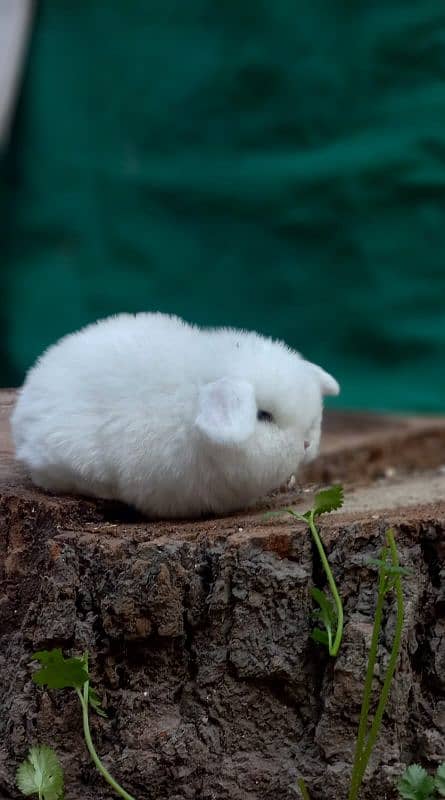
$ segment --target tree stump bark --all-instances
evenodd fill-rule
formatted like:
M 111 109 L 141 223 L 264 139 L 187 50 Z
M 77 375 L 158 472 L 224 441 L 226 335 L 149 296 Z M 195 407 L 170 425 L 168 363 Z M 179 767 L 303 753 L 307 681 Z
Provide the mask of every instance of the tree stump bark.
M 20 798 L 14 784 L 15 770 L 31 744 L 46 743 L 56 748 L 66 772 L 67 799 L 100 800 L 113 796 L 92 765 L 83 743 L 78 699 L 72 690 L 47 692 L 32 684 L 31 654 L 37 649 L 60 647 L 69 655 L 89 651 L 94 683 L 107 709 L 107 720 L 91 715 L 93 738 L 111 773 L 139 800 L 296 800 L 296 776 L 304 775 L 313 800 L 346 800 L 376 598 L 376 574 L 365 561 L 378 556 L 386 528 L 394 526 L 402 564 L 413 571 L 404 581 L 406 615 L 401 656 L 377 747 L 367 772 L 361 798 L 396 798 L 395 782 L 407 763 L 420 760 L 432 769 L 445 758 L 445 420 L 328 413 L 322 453 L 290 491 L 277 493 L 246 513 L 190 522 L 151 522 L 116 504 L 46 494 L 34 488 L 13 459 L 7 423 L 15 393 L 1 392 L 0 492 L 0 798 Z M 293 504 L 304 510 L 310 506 L 313 490 L 334 480 L 345 483 L 346 501 L 344 509 L 321 519 L 322 534 L 345 606 L 345 634 L 339 656 L 334 661 L 311 640 L 311 587 L 324 581 L 306 528 L 289 516 L 264 518 L 267 510 Z M 389 602 L 379 649 L 378 684 L 391 647 L 395 611 Z

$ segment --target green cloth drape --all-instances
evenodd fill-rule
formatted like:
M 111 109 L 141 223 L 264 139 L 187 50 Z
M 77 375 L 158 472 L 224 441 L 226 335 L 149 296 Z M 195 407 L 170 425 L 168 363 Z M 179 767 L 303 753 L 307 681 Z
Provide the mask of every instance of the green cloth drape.
M 335 374 L 342 384 L 341 406 L 436 411 L 445 410 L 445 5 L 427 0 L 374 2 L 266 0 L 90 0 L 42 0 L 36 21 L 23 90 L 10 145 L 1 162 L 1 269 L 0 284 L 1 382 L 17 384 L 40 351 L 59 336 L 98 317 L 122 310 L 165 309 L 202 324 L 243 326 L 281 337 Z

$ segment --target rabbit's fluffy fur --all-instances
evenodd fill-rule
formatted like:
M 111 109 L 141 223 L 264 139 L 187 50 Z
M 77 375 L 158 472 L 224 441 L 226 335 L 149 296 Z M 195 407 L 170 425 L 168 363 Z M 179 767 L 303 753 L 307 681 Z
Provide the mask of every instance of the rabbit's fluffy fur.
M 28 469 L 35 484 L 51 492 L 74 493 L 124 501 L 152 517 L 190 517 L 212 512 L 221 513 L 239 509 L 282 484 L 304 461 L 316 456 L 319 444 L 323 394 L 338 394 L 338 383 L 320 368 L 308 362 L 284 344 L 251 332 L 232 329 L 200 329 L 176 317 L 157 313 L 134 314 L 123 314 L 103 320 L 65 337 L 47 350 L 28 373 L 12 417 L 12 429 L 18 458 Z

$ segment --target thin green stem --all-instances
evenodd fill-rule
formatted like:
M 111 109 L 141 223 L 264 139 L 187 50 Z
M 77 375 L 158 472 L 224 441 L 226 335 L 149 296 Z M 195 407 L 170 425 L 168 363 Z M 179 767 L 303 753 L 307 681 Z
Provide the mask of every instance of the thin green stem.
M 382 720 L 387 704 L 391 685 L 395 671 L 399 654 L 402 636 L 404 620 L 404 602 L 401 575 L 394 575 L 394 584 L 396 592 L 397 608 L 396 624 L 392 649 L 385 677 L 378 704 L 367 740 L 366 745 L 361 757 L 359 779 L 359 786 L 363 779 L 371 753 L 374 747 L 380 728 Z M 398 568 L 399 564 L 397 549 L 395 544 L 394 535 L 392 530 L 387 530 L 387 538 L 391 553 L 392 565 Z
M 102 763 L 97 754 L 92 741 L 89 724 L 89 702 L 88 698 L 89 684 L 87 680 L 83 687 L 83 693 L 78 687 L 76 689 L 82 708 L 83 726 L 85 742 L 91 757 L 96 767 L 103 777 L 115 791 L 119 795 L 126 800 L 136 800 L 132 796 L 125 791 L 114 779 Z
M 379 582 L 377 603 L 375 615 L 370 649 L 368 658 L 368 662 L 357 738 L 348 800 L 356 800 L 360 783 L 360 771 L 362 756 L 364 749 L 371 697 L 374 672 L 378 648 L 378 641 L 381 628 L 383 613 L 383 607 L 385 595 L 386 576 L 383 567 L 379 572 Z M 381 559 L 386 561 L 387 547 L 382 550 Z
M 304 800 L 310 800 L 310 796 L 305 784 L 303 778 L 299 778 L 298 780 L 297 778 L 297 784 L 303 799 Z
M 376 658 L 379 632 L 381 628 L 383 609 L 383 602 L 389 587 L 388 573 L 384 566 L 380 568 L 378 598 L 376 611 L 363 700 L 349 795 L 347 800 L 357 800 L 359 790 L 364 777 L 371 753 L 375 745 L 387 703 L 400 649 L 404 619 L 404 605 L 402 583 L 400 574 L 392 575 L 396 592 L 397 606 L 397 612 L 395 633 L 389 661 L 377 707 L 369 732 L 366 738 L 366 729 L 368 720 L 373 674 Z M 391 558 L 391 565 L 395 567 L 399 566 L 398 554 L 392 530 L 387 530 L 387 545 L 382 552 L 382 560 L 386 562 L 389 547 Z
M 337 616 L 337 628 L 334 643 L 329 646 L 329 652 L 331 656 L 336 656 L 339 650 L 343 633 L 343 624 L 344 618 L 342 602 L 338 592 L 336 584 L 319 534 L 314 521 L 314 512 L 312 511 L 308 519 L 305 520 L 309 527 L 317 548 L 322 564 L 324 570 L 326 574 L 331 592 L 336 606 Z

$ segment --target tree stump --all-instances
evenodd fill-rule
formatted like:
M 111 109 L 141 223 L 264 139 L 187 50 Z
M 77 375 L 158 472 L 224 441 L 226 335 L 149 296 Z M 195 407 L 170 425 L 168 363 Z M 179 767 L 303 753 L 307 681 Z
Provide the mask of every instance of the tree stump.
M 445 758 L 445 420 L 350 413 L 327 413 L 322 453 L 290 491 L 277 493 L 243 514 L 185 522 L 151 522 L 114 503 L 46 494 L 36 489 L 14 462 L 7 424 L 15 393 L 1 392 L 0 495 L 0 798 L 18 798 L 14 772 L 31 744 L 46 743 L 57 749 L 66 773 L 67 799 L 102 800 L 113 796 L 92 765 L 83 743 L 79 704 L 74 691 L 45 691 L 32 684 L 31 654 L 38 649 L 60 647 L 69 655 L 89 651 L 94 684 L 102 698 L 109 718 L 90 717 L 96 747 L 111 773 L 139 800 L 296 800 L 296 776 L 303 775 L 314 800 L 346 800 L 376 598 L 377 578 L 366 559 L 378 556 L 387 527 L 394 526 L 402 564 L 413 571 L 404 581 L 406 612 L 401 655 L 381 733 L 365 779 L 361 798 L 396 798 L 394 784 L 408 762 L 419 760 L 432 769 Z M 289 516 L 266 518 L 264 512 L 293 504 L 303 511 L 310 506 L 313 491 L 336 480 L 345 483 L 345 509 L 322 518 L 319 526 L 346 609 L 343 646 L 335 660 L 311 640 L 311 586 L 323 586 L 323 577 L 306 528 Z M 377 687 L 391 649 L 395 610 L 389 601 L 379 648 Z

